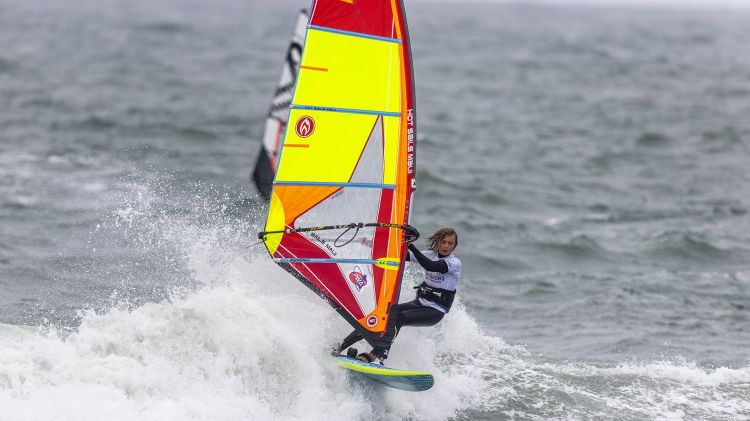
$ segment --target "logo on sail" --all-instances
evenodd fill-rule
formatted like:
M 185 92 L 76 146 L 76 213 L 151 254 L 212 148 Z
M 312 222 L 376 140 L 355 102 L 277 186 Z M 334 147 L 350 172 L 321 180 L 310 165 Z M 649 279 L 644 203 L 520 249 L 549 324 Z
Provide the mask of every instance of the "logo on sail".
M 377 317 L 373 315 L 370 315 L 366 320 L 367 326 L 371 328 L 375 327 L 377 325 L 378 321 Z
M 356 287 L 357 291 L 361 291 L 363 287 L 367 285 L 368 282 L 367 275 L 363 274 L 361 270 L 358 266 L 355 266 L 353 271 L 349 273 L 348 277 L 350 281 Z
M 306 138 L 310 136 L 314 132 L 315 126 L 315 122 L 313 118 L 309 116 L 302 116 L 297 120 L 295 128 L 296 134 L 301 138 Z

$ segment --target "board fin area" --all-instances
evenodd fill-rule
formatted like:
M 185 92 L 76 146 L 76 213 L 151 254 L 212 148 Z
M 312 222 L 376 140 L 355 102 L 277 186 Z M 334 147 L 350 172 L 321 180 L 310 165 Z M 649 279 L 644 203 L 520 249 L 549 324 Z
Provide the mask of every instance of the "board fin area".
M 408 391 L 425 391 L 431 388 L 434 384 L 434 378 L 432 373 L 427 372 L 403 370 L 395 369 L 374 363 L 369 363 L 346 356 L 336 356 L 334 357 L 340 366 L 351 371 L 392 388 Z

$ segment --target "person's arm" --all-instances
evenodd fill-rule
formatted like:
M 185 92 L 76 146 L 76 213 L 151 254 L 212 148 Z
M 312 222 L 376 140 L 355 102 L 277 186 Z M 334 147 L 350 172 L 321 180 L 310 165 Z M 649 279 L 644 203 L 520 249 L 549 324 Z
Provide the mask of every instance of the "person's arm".
M 432 272 L 447 273 L 449 270 L 448 266 L 446 262 L 442 260 L 435 261 L 431 260 L 422 254 L 413 244 L 409 244 L 408 248 L 412 253 L 416 259 L 419 264 L 426 270 Z

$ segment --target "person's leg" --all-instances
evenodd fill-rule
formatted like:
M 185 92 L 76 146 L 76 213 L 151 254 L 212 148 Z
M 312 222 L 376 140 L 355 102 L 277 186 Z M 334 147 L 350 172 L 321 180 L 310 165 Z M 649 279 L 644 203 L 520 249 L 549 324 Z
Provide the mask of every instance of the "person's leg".
M 441 321 L 445 314 L 439 310 L 434 308 L 418 304 L 417 306 L 410 306 L 409 308 L 403 309 L 399 308 L 399 312 L 397 324 L 399 329 L 404 326 L 414 326 L 421 327 L 432 326 Z
M 337 348 L 337 354 L 342 352 L 355 343 L 363 339 L 363 335 L 355 330 L 345 338 Z M 418 300 L 413 300 L 413 301 L 401 304 L 399 304 L 397 308 L 398 312 L 411 310 L 423 307 L 419 304 Z
M 355 330 L 344 339 L 338 347 L 336 352 L 339 354 L 348 348 L 355 343 L 363 339 L 363 335 Z
M 423 307 L 419 301 L 420 300 L 416 299 L 409 302 L 399 304 L 397 308 L 399 313 L 404 312 L 405 312 Z
M 434 308 L 421 305 L 418 299 L 403 304 L 399 304 L 397 311 L 397 319 L 396 324 L 390 327 L 383 338 L 383 344 L 388 347 L 376 347 L 369 353 L 383 360 L 387 355 L 384 349 L 389 349 L 393 341 L 403 326 L 416 326 L 423 327 L 435 325 L 444 317 L 444 313 Z

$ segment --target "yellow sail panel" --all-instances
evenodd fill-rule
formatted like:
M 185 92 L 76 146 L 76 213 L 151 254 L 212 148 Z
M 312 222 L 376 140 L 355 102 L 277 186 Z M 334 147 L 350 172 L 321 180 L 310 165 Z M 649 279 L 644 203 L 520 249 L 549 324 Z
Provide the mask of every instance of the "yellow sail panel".
M 268 216 L 265 228 L 265 231 L 280 231 L 285 229 L 285 213 L 283 204 L 276 192 L 273 192 L 271 198 Z M 264 238 L 265 244 L 272 255 L 275 253 L 282 239 L 282 235 L 272 235 Z
M 384 146 L 384 154 L 383 183 L 391 185 L 396 183 L 398 156 L 399 141 L 401 118 L 384 116 L 383 119 Z
M 290 115 L 290 126 L 283 146 L 282 157 L 276 177 L 277 182 L 289 181 L 296 182 L 333 182 L 344 183 L 349 181 L 378 118 L 372 115 L 294 109 Z M 295 128 L 297 122 L 309 117 L 315 125 L 311 135 L 304 138 L 299 136 Z
M 401 112 L 401 84 L 399 51 L 400 45 L 396 43 L 311 29 L 308 32 L 303 60 L 293 101 L 293 104 L 321 106 L 344 109 L 363 110 L 383 112 Z

